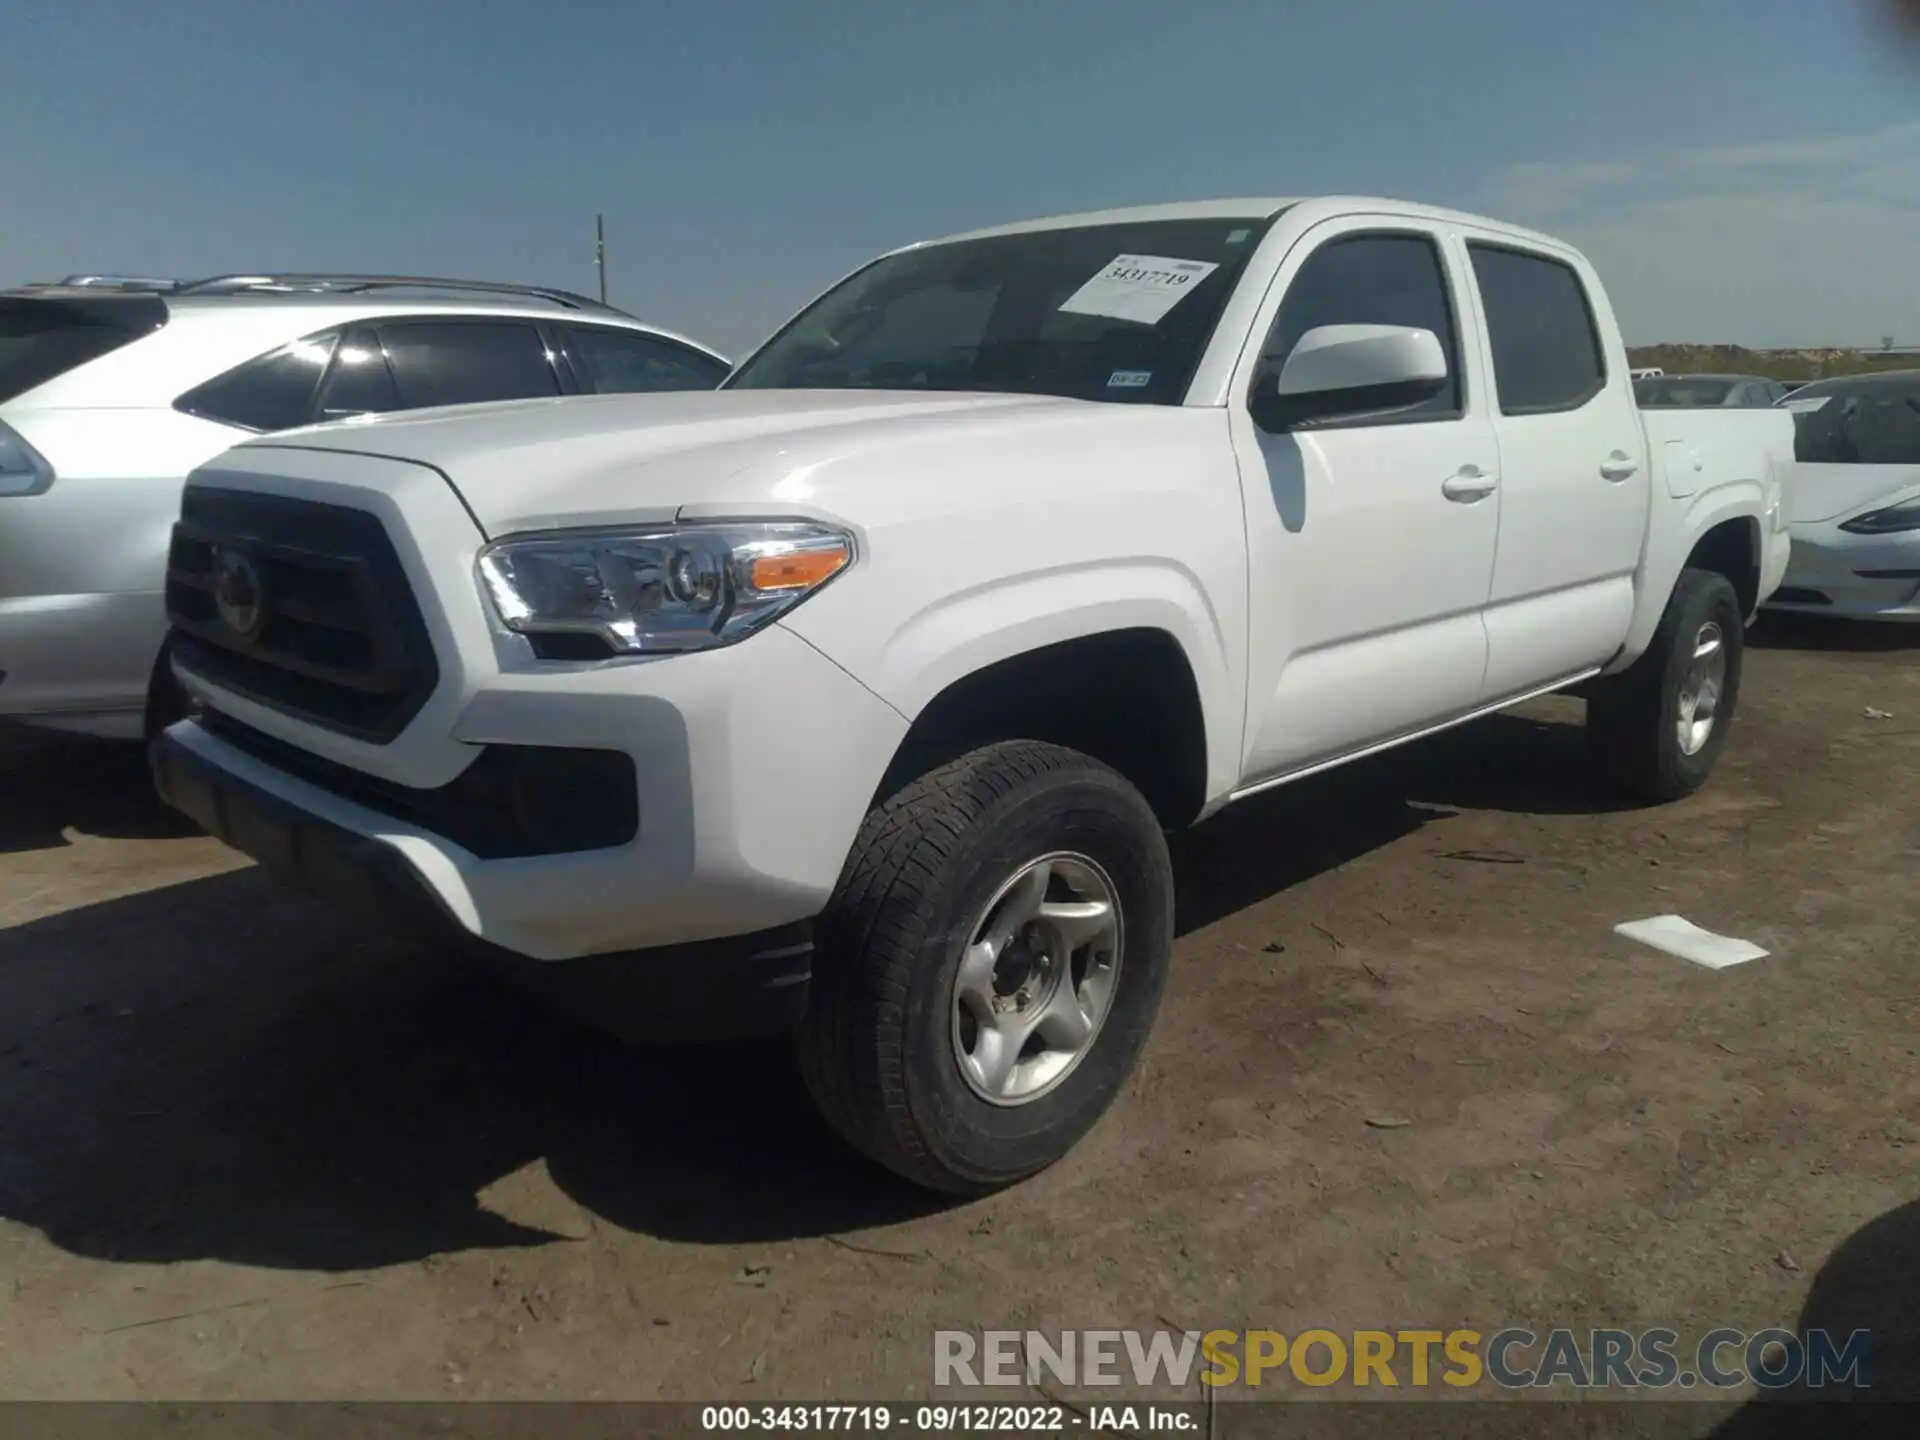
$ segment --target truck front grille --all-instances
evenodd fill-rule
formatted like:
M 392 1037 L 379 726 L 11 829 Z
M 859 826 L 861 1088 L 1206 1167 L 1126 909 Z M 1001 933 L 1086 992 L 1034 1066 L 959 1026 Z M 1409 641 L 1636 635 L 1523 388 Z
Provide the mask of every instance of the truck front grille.
M 430 639 L 404 571 L 380 520 L 369 512 L 282 496 L 189 486 L 172 540 L 165 588 L 174 652 L 184 666 L 222 688 L 316 725 L 377 743 L 393 739 L 432 694 L 438 675 Z

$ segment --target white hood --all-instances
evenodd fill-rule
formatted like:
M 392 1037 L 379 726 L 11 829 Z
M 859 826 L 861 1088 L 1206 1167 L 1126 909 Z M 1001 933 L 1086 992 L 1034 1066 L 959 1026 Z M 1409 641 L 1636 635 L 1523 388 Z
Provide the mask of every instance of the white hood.
M 1799 524 L 1823 522 L 1874 506 L 1876 502 L 1891 503 L 1903 493 L 1920 485 L 1920 466 L 1817 463 L 1802 463 L 1793 466 L 1785 485 L 1785 508 L 1789 522 Z
M 826 462 L 879 447 L 935 443 L 959 426 L 975 436 L 982 425 L 1015 428 L 1054 418 L 1094 421 L 1132 407 L 1017 395 L 862 391 L 732 390 L 542 399 L 399 413 L 281 433 L 242 448 L 290 447 L 334 450 L 423 463 L 444 474 L 488 536 L 581 525 L 663 520 L 692 505 L 805 509 L 805 472 Z

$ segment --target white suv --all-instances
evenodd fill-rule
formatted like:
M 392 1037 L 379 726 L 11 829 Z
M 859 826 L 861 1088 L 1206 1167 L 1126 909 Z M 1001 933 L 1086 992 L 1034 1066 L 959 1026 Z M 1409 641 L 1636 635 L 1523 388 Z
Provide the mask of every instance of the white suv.
M 176 715 L 180 695 L 163 660 L 166 550 L 187 472 L 248 435 L 371 413 L 483 401 L 590 393 L 713 389 L 730 369 L 727 360 L 701 345 L 569 292 L 543 288 L 389 276 L 255 275 L 187 283 L 82 278 L 0 294 L 0 717 L 105 737 L 138 739 Z

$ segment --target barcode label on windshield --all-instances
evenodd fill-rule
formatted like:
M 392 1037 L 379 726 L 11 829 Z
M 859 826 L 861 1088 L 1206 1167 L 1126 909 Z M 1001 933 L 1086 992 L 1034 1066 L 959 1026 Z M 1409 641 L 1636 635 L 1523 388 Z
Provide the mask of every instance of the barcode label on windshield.
M 1150 325 L 1158 324 L 1174 306 L 1219 267 L 1214 263 L 1145 255 L 1120 255 L 1058 307 L 1061 312 L 1132 321 Z

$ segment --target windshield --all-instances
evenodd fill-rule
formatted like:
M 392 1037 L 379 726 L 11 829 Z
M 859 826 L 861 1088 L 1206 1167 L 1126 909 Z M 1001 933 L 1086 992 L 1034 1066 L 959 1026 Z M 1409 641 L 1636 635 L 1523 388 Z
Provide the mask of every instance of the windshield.
M 1718 406 L 1725 403 L 1735 383 L 1730 380 L 1683 377 L 1652 377 L 1635 382 L 1634 389 L 1639 403 L 1645 407 L 1689 407 Z
M 1143 222 L 1030 232 L 929 246 L 886 257 L 857 273 L 814 303 L 740 367 L 724 388 L 977 391 L 1052 395 L 1122 403 L 1179 405 L 1231 289 L 1269 222 L 1253 219 Z
M 1796 392 L 1781 405 L 1795 413 L 1796 459 L 1803 463 L 1920 465 L 1920 372 L 1909 371 L 1815 382 Z

